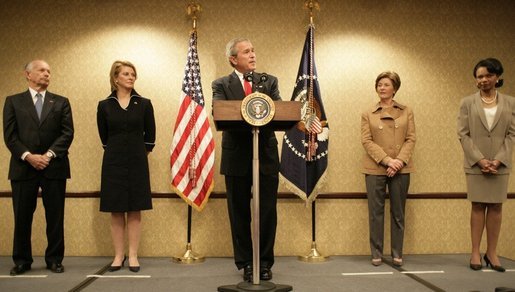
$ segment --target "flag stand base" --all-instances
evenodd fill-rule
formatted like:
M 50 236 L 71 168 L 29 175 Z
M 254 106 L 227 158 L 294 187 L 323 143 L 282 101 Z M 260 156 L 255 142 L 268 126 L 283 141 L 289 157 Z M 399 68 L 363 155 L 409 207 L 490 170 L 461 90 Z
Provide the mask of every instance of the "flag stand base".
M 263 281 L 258 284 L 254 284 L 249 282 L 240 282 L 239 284 L 235 285 L 219 286 L 217 292 L 232 292 L 237 291 L 235 292 L 252 291 L 272 291 L 277 292 L 288 291 L 292 291 L 292 286 L 279 284 L 275 284 L 267 281 Z
M 311 250 L 309 254 L 305 256 L 298 256 L 298 260 L 300 261 L 309 262 L 324 262 L 328 260 L 329 258 L 320 254 L 317 249 L 316 247 L 316 243 L 317 242 L 313 241 L 311 246 Z
M 182 257 L 172 257 L 172 261 L 176 263 L 185 264 L 191 264 L 204 262 L 205 258 L 194 253 L 191 248 L 191 243 L 187 243 L 186 250 L 186 251 Z

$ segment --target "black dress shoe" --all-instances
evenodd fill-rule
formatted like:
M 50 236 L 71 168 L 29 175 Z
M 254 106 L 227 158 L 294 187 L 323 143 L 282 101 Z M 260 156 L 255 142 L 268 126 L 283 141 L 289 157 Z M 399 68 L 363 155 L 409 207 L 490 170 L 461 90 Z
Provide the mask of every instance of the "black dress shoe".
M 29 270 L 31 270 L 31 265 L 29 264 L 24 264 L 20 265 L 17 265 L 13 267 L 10 271 L 10 275 L 13 276 L 19 275 L 24 273 Z
M 126 260 L 126 256 L 124 256 L 124 260 L 123 258 L 122 262 L 120 266 L 115 266 L 111 265 L 108 269 L 109 272 L 112 272 L 117 271 L 121 269 L 121 267 L 123 267 Z
M 266 267 L 262 267 L 260 271 L 260 280 L 269 281 L 271 280 L 273 275 L 271 269 L 272 268 Z
M 140 266 L 129 266 L 129 270 L 132 272 L 136 273 L 140 271 Z
M 253 267 L 250 265 L 248 265 L 243 268 L 243 280 L 247 282 L 252 282 L 253 280 Z
M 490 264 L 491 269 L 492 269 L 499 272 L 504 272 L 506 271 L 505 268 L 500 265 L 493 265 L 490 261 L 485 252 L 484 258 L 487 268 Z
M 481 270 L 482 268 L 482 264 L 474 264 L 470 263 L 470 269 L 477 271 L 477 270 Z
M 51 270 L 54 273 L 63 273 L 64 271 L 64 266 L 60 263 L 53 263 L 51 264 L 47 264 L 47 269 Z
M 479 264 L 473 264 L 471 261 L 469 265 L 470 269 L 477 271 L 482 269 L 482 265 L 481 261 Z

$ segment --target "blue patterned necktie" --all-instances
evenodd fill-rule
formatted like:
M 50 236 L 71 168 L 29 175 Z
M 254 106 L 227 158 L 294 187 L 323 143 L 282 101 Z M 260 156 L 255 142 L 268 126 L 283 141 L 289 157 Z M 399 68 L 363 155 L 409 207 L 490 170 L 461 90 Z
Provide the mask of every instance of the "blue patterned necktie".
M 41 118 L 41 114 L 43 105 L 42 96 L 40 93 L 37 93 L 36 96 L 37 100 L 36 101 L 35 106 L 39 120 Z

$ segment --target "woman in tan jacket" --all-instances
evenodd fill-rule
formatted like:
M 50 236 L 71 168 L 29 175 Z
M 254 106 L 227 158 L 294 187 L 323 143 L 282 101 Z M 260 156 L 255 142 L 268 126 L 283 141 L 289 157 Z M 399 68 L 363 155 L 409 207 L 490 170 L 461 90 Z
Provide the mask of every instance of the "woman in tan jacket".
M 384 232 L 384 210 L 387 185 L 390 198 L 391 230 L 391 252 L 394 265 L 399 266 L 403 265 L 402 256 L 404 229 L 404 218 L 405 206 L 410 180 L 410 173 L 414 170 L 411 158 L 413 153 L 416 139 L 414 117 L 411 109 L 395 101 L 394 97 L 401 84 L 398 74 L 394 72 L 383 72 L 376 78 L 375 87 L 380 100 L 377 104 L 362 114 L 361 123 L 361 141 L 366 153 L 363 160 L 363 171 L 365 175 L 369 213 L 370 242 L 373 265 L 377 266 L 382 264 Z
M 502 203 L 506 201 L 509 175 L 511 169 L 512 147 L 515 137 L 515 102 L 513 97 L 499 93 L 496 88 L 501 87 L 504 81 L 500 77 L 503 72 L 502 64 L 496 59 L 488 58 L 479 62 L 474 68 L 473 72 L 479 92 L 464 98 L 461 103 L 458 119 L 458 134 L 464 153 L 464 168 L 467 186 L 467 197 L 472 203 L 470 224 L 471 228 L 472 251 L 470 262 L 470 268 L 479 271 L 482 267 L 480 251 L 480 246 L 483 230 L 486 225 L 487 239 L 487 248 L 484 258 L 486 265 L 499 272 L 504 272 L 496 253 L 496 249 L 500 232 L 502 213 Z

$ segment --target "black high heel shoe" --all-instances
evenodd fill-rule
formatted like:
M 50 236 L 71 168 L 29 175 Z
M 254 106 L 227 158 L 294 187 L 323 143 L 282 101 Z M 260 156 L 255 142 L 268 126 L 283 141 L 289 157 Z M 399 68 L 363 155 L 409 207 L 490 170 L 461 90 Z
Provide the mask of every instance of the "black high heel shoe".
M 477 270 L 481 270 L 482 268 L 482 263 L 478 264 L 474 264 L 471 262 L 469 263 L 470 269 L 477 271 Z
M 490 268 L 498 272 L 504 272 L 506 271 L 505 268 L 500 265 L 499 266 L 495 265 L 492 264 L 486 254 L 485 252 L 484 258 L 486 265 L 492 267 Z
M 130 264 L 130 260 L 129 263 L 129 270 L 132 272 L 136 273 L 140 271 L 140 267 L 139 265 L 137 266 L 131 266 Z
M 124 258 L 120 266 L 113 266 L 111 265 L 108 269 L 109 272 L 112 272 L 120 270 L 122 266 L 123 268 L 124 264 L 124 263 L 126 260 L 127 259 L 125 255 Z

